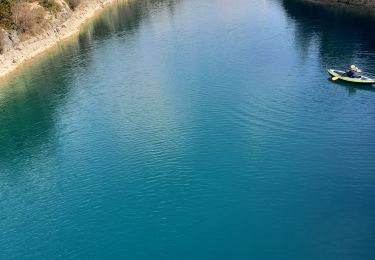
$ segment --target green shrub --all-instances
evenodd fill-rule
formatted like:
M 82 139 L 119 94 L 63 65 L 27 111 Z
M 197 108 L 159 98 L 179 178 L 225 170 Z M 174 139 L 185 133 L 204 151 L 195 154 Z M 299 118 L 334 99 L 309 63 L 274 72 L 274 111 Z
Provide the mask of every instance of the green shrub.
M 7 30 L 12 29 L 14 29 L 14 24 L 11 17 L 11 4 L 12 0 L 0 0 L 0 27 L 1 27 Z

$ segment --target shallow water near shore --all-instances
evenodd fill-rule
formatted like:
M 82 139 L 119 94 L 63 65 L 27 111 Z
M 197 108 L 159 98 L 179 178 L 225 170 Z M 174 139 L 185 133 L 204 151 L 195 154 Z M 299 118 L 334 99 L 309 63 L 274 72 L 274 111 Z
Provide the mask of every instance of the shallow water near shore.
M 291 1 L 221 0 L 161 0 L 157 1 L 132 1 L 113 6 L 86 28 L 79 36 L 42 57 L 38 62 L 26 65 L 15 77 L 0 86 L 0 259 L 315 259 L 375 259 L 375 93 L 373 87 L 358 87 L 330 80 L 326 68 L 341 69 L 353 63 L 375 77 L 375 37 L 373 33 L 373 18 L 344 11 Z

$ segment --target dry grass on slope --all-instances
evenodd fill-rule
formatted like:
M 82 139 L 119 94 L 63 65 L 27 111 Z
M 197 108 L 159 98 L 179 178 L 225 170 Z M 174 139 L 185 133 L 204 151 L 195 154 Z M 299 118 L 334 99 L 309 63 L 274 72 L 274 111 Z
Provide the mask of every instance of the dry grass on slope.
M 46 24 L 46 13 L 44 9 L 38 5 L 33 3 L 21 2 L 17 2 L 11 6 L 12 20 L 18 33 L 25 34 L 34 35 L 42 31 Z
M 0 27 L 8 31 L 11 30 L 16 30 L 17 32 L 34 34 L 41 28 L 46 24 L 44 20 L 48 17 L 48 15 L 56 17 L 56 16 L 63 8 L 67 9 L 68 7 L 73 11 L 81 4 L 82 0 L 0 0 Z

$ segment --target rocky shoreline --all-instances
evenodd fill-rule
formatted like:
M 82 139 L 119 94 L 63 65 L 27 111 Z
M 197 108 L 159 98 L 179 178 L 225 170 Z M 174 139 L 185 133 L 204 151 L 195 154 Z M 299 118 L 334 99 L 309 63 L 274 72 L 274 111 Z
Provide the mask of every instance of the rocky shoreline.
M 54 46 L 61 41 L 78 33 L 82 25 L 106 7 L 106 6 L 120 0 L 92 0 L 84 2 L 78 9 L 73 12 L 66 12 L 58 19 L 46 30 L 42 33 L 32 37 L 24 41 L 20 41 L 16 33 L 12 32 L 8 32 L 7 42 L 3 52 L 0 56 L 0 77 L 3 77 L 16 70 L 21 65 Z

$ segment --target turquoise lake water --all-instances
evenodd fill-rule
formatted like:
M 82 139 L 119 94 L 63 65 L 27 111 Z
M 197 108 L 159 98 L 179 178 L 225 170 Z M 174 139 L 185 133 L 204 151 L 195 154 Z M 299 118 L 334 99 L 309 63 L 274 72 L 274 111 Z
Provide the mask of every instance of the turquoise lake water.
M 375 93 L 372 87 L 358 87 L 330 80 L 325 70 L 332 67 L 341 70 L 354 63 L 370 76 L 375 76 L 375 53 L 374 18 L 370 15 L 337 8 L 322 8 L 286 0 L 166 0 L 152 1 L 141 0 L 122 3 L 109 9 L 84 29 L 80 36 L 60 45 L 32 64 L 28 64 L 8 81 L 0 84 L 0 259 L 286 259 L 375 260 Z

